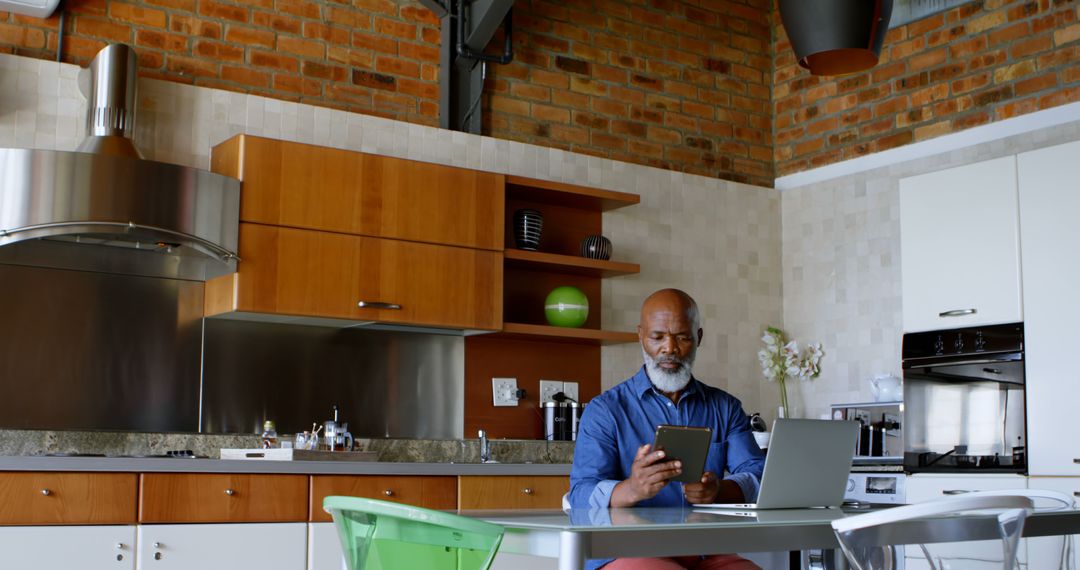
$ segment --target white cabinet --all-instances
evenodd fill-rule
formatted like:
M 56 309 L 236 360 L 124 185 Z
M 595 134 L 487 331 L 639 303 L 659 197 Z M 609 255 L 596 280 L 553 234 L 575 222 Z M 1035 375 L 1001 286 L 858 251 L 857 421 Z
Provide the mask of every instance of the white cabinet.
M 308 523 L 308 545 L 307 570 L 346 570 L 340 542 L 334 523 Z
M 89 570 L 131 570 L 135 568 L 135 526 L 0 526 L 0 568 L 47 570 L 68 570 L 74 568 Z
M 917 503 L 938 500 L 968 492 L 1027 488 L 1026 478 L 1020 475 L 998 474 L 965 475 L 941 474 L 919 474 L 908 477 L 906 483 L 906 498 L 908 503 Z M 1001 542 L 997 540 L 959 543 L 932 544 L 927 546 L 933 556 L 942 559 L 944 568 L 965 568 L 965 562 L 975 560 L 1000 560 L 1001 552 Z M 918 547 L 905 547 L 905 570 L 915 570 L 929 568 Z M 1026 563 L 1026 538 L 1019 546 L 1018 559 L 1022 565 Z
M 138 530 L 138 550 L 137 569 L 142 570 L 184 570 L 197 568 L 201 570 L 233 570 L 239 568 L 257 568 L 261 570 L 301 570 L 305 568 L 307 549 L 306 523 L 239 524 L 183 524 L 139 525 Z
M 1068 426 L 1067 418 L 1075 417 L 1079 409 L 1075 395 L 1080 388 L 1080 370 L 1075 361 L 1077 350 L 1077 327 L 1080 322 L 1080 303 L 1077 298 L 1080 276 L 1080 141 L 1021 154 L 1018 158 L 1025 325 L 1025 360 L 1029 463 L 1029 473 L 1033 475 L 1080 475 L 1080 440 Z
M 900 180 L 903 328 L 905 332 L 923 331 L 1022 321 L 1019 263 L 1019 239 L 1015 156 L 1011 156 L 906 178 Z
M 1028 567 L 1032 569 L 1053 569 L 1062 567 L 1060 563 L 1070 545 L 1075 568 L 1080 568 L 1080 552 L 1076 547 L 1080 535 L 1072 535 L 1071 540 L 1071 545 L 1065 541 L 1065 537 L 1041 537 L 1027 539 L 1028 547 Z M 1028 482 L 1029 488 L 1033 490 L 1038 489 L 1056 491 L 1074 499 L 1080 496 L 1080 478 L 1066 477 L 1031 477 Z M 1036 507 L 1040 508 L 1040 502 L 1036 501 Z

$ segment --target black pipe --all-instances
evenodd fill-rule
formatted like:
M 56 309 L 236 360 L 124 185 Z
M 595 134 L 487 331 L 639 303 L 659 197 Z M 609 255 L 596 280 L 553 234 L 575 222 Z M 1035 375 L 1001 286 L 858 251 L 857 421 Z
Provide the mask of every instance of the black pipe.
M 504 30 L 504 49 L 502 55 L 492 55 L 470 49 L 465 42 L 465 0 L 460 0 L 456 3 L 457 9 L 455 16 L 457 20 L 457 36 L 456 53 L 460 57 L 505 65 L 513 61 L 512 34 L 512 7 L 508 12 L 503 22 Z

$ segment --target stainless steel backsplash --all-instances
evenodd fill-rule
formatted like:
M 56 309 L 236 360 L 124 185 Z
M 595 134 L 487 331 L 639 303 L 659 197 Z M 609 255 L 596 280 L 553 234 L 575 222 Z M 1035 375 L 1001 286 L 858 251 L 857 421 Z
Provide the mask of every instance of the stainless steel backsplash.
M 275 420 L 279 432 L 288 433 L 310 429 L 313 423 L 331 419 L 331 405 L 339 406 L 341 421 L 347 421 L 354 437 L 411 437 L 436 439 L 462 437 L 464 405 L 464 339 L 459 336 L 353 328 L 346 329 L 211 319 L 205 320 L 205 340 L 202 431 L 220 433 L 259 431 L 264 419 Z
M 464 405 L 464 340 L 460 336 L 390 331 L 328 328 L 209 319 L 203 321 L 203 284 L 199 282 L 7 265 L 0 265 L 0 299 L 0 428 L 232 433 L 259 432 L 264 419 L 276 420 L 279 432 L 291 433 L 330 418 L 330 406 L 336 404 L 356 437 L 462 438 Z

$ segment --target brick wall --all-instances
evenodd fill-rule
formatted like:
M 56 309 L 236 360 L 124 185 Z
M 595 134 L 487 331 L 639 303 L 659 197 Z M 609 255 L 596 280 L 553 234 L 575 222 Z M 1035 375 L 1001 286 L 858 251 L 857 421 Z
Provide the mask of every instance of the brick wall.
M 1080 7 L 1077 0 L 982 0 L 966 4 L 895 29 L 888 33 L 879 65 L 867 72 L 836 78 L 817 78 L 798 66 L 778 17 L 775 23 L 776 43 L 774 85 L 775 156 L 777 176 L 781 176 L 955 132 L 991 122 L 1080 100 Z
M 602 0 L 571 2 L 552 0 L 516 0 L 515 5 L 515 60 L 511 65 L 490 67 L 486 92 L 485 123 L 493 136 L 642 164 L 770 186 L 773 181 L 770 96 L 770 0 L 715 0 L 711 2 L 666 0 Z
M 766 185 L 772 185 L 769 0 L 718 0 L 703 7 L 695 0 L 518 0 L 515 9 L 516 60 L 511 66 L 492 66 L 485 107 L 485 134 L 617 159 Z M 63 60 L 84 65 L 106 42 L 124 42 L 137 47 L 142 75 L 381 115 L 414 123 L 437 124 L 439 22 L 415 0 L 132 0 L 68 0 Z M 56 58 L 58 16 L 43 20 L 0 13 L 0 50 L 33 57 Z
M 67 11 L 62 60 L 85 65 L 101 47 L 110 42 L 128 43 L 137 49 L 141 75 L 386 116 L 414 123 L 438 124 L 438 96 L 439 21 L 418 3 L 393 0 L 355 0 L 343 3 L 326 0 L 136 0 L 129 2 L 110 0 L 64 0 Z M 46 20 L 0 12 L 0 51 L 55 60 L 57 46 L 59 13 Z

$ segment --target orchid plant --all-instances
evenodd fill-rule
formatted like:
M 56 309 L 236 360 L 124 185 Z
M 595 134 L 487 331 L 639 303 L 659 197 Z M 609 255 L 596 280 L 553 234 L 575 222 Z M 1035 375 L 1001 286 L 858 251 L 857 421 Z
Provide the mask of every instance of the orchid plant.
M 779 383 L 781 403 L 780 417 L 787 417 L 790 410 L 786 390 L 786 379 L 795 378 L 805 381 L 815 378 L 820 374 L 820 361 L 823 355 L 821 344 L 808 344 L 801 352 L 797 341 L 788 341 L 781 329 L 769 326 L 761 339 L 765 346 L 757 354 L 767 381 Z

